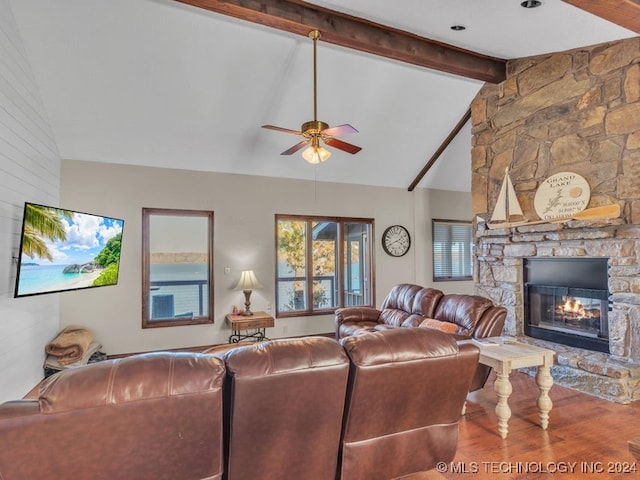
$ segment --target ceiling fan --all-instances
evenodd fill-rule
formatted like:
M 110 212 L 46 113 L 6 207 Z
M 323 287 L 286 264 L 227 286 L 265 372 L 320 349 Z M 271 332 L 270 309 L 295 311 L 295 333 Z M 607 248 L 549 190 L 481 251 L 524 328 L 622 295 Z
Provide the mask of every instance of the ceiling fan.
M 297 135 L 301 135 L 304 139 L 290 148 L 281 153 L 281 155 L 290 155 L 309 145 L 302 153 L 303 158 L 308 162 L 314 164 L 326 161 L 330 157 L 331 152 L 320 145 L 321 139 L 325 144 L 352 154 L 358 153 L 362 148 L 335 138 L 338 136 L 359 132 L 349 124 L 345 124 L 333 127 L 329 127 L 327 123 L 317 120 L 317 41 L 320 37 L 320 32 L 316 29 L 309 32 L 308 36 L 313 40 L 313 54 L 314 68 L 313 72 L 314 94 L 314 119 L 302 124 L 300 131 L 269 125 L 263 125 L 262 128 L 274 130 Z

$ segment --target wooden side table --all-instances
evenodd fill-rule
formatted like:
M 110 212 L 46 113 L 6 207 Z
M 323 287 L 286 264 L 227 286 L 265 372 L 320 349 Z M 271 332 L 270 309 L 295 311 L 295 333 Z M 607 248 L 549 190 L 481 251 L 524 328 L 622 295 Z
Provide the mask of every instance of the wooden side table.
M 274 318 L 265 312 L 259 311 L 250 316 L 227 314 L 225 318 L 226 322 L 232 329 L 232 334 L 229 338 L 229 343 L 237 343 L 243 340 L 252 339 L 257 342 L 267 339 L 265 335 L 265 329 L 274 326 Z
M 501 437 L 505 439 L 508 433 L 508 422 L 511 416 L 511 411 L 507 401 L 512 391 L 512 386 L 509 379 L 512 370 L 527 367 L 537 367 L 536 382 L 540 392 L 537 402 L 541 428 L 546 430 L 548 426 L 549 413 L 552 408 L 552 402 L 548 394 L 553 384 L 553 379 L 550 373 L 550 369 L 553 364 L 555 351 L 518 342 L 508 343 L 503 343 L 501 337 L 494 337 L 472 342 L 480 348 L 480 363 L 494 368 L 497 375 L 494 386 L 498 399 L 495 411 L 498 418 L 498 430 Z

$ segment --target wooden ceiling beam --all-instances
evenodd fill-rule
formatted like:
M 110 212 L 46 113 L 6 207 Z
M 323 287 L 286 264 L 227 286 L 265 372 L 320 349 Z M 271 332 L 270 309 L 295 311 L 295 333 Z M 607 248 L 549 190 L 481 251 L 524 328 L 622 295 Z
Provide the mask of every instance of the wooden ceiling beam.
M 565 2 L 588 12 L 623 27 L 636 33 L 640 33 L 640 1 L 636 0 L 562 0 Z
M 322 41 L 422 67 L 492 83 L 498 83 L 506 79 L 506 60 L 491 57 L 418 36 L 413 34 L 297 0 L 175 0 L 175 1 L 262 25 L 305 36 L 313 29 L 321 30 Z
M 471 117 L 471 107 L 466 112 L 439 147 L 412 182 L 408 188 L 409 192 L 413 191 L 422 179 L 435 163 L 440 156 L 446 149 L 452 141 Z

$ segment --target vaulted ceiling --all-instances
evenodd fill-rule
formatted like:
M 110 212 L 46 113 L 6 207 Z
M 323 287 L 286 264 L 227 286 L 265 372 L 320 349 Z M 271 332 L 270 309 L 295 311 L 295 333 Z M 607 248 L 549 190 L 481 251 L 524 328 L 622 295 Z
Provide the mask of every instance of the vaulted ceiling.
M 470 126 L 463 121 L 471 101 L 485 81 L 500 82 L 507 59 L 560 51 L 633 36 L 640 32 L 640 4 L 634 0 L 543 0 L 540 8 L 522 8 L 520 0 L 407 0 L 402 3 L 366 0 L 331 1 L 239 0 L 9 0 L 56 139 L 61 158 L 409 188 L 413 186 L 465 191 L 470 189 Z M 323 34 L 318 44 L 318 119 L 333 125 L 349 123 L 360 131 L 342 139 L 363 148 L 356 156 L 332 148 L 332 158 L 317 167 L 307 164 L 298 153 L 282 157 L 280 153 L 301 140 L 298 136 L 259 128 L 266 123 L 297 130 L 313 117 L 313 44 L 306 34 L 314 27 Z M 418 176 L 428 162 L 433 165 L 423 177 Z M 457 136 L 450 133 L 458 124 L 461 128 Z M 463 25 L 465 30 L 451 30 L 452 25 Z

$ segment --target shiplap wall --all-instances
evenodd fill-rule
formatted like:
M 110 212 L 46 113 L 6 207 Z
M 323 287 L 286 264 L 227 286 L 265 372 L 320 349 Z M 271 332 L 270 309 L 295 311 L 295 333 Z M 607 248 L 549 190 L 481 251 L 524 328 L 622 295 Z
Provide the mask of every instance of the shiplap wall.
M 17 256 L 23 211 L 25 201 L 57 206 L 60 194 L 60 161 L 55 142 L 21 38 L 9 0 L 0 0 L 0 402 L 22 397 L 43 378 L 44 347 L 57 333 L 59 322 L 59 309 L 58 294 L 53 294 L 13 299 L 17 266 L 12 258 Z

